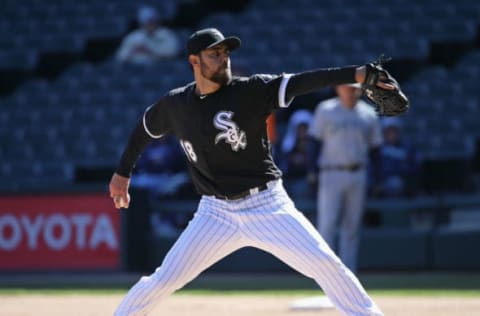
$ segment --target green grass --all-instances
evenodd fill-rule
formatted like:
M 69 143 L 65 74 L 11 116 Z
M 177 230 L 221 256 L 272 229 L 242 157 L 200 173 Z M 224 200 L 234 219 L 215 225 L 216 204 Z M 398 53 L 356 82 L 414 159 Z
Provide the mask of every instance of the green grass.
M 439 290 L 433 289 L 423 290 L 407 289 L 402 290 L 388 290 L 384 291 L 376 290 L 369 291 L 370 294 L 378 296 L 413 296 L 417 297 L 422 296 L 427 296 L 431 297 L 433 296 L 446 297 L 444 296 L 453 297 L 480 297 L 480 290 L 457 290 L 453 289 L 449 290 Z
M 22 288 L 0 288 L 0 295 L 36 295 L 89 295 L 93 294 L 104 295 L 126 294 L 126 289 L 74 289 L 70 288 L 66 289 L 62 289 L 56 288 L 57 289 L 43 288 L 36 288 L 32 289 Z
M 419 290 L 435 290 L 439 291 L 444 290 L 467 290 L 480 291 L 480 274 L 476 273 L 386 273 L 382 274 L 376 274 L 366 275 L 360 278 L 367 289 L 383 289 L 396 290 L 400 289 Z
M 268 290 L 246 291 L 223 291 L 201 290 L 183 290 L 178 293 L 178 295 L 256 295 L 279 296 L 317 296 L 323 293 L 317 289 L 313 290 Z M 402 290 L 374 290 L 368 291 L 370 294 L 378 296 L 430 296 L 469 297 L 480 297 L 480 290 L 437 290 L 433 289 L 427 290 L 414 290 L 404 289 Z
M 419 296 L 480 296 L 480 274 L 464 273 L 379 273 L 375 274 L 364 274 L 360 276 L 360 280 L 369 293 L 374 295 Z M 242 274 L 232 275 L 207 274 L 199 277 L 180 291 L 178 295 L 283 295 L 294 296 L 319 295 L 320 291 L 313 281 L 297 274 L 266 275 L 262 274 L 254 275 L 246 275 Z M 130 284 L 121 285 L 117 287 L 96 285 L 92 286 L 69 284 L 55 284 L 55 286 L 38 284 L 34 286 L 23 285 L 17 286 L 12 284 L 5 286 L 0 285 L 0 295 L 62 295 L 117 294 L 125 294 Z
M 190 290 L 186 289 L 178 292 L 174 295 L 193 295 L 226 296 L 247 296 L 251 295 L 262 296 L 288 296 L 295 297 L 314 296 L 321 295 L 322 292 L 316 289 L 312 290 L 245 290 L 241 291 L 237 290 L 228 291 L 210 290 Z M 10 288 L 12 289 L 0 289 L 0 297 L 3 295 L 16 295 L 20 296 L 29 295 L 53 295 L 51 296 L 64 295 L 68 296 L 71 295 L 122 295 L 126 293 L 126 290 L 114 289 L 35 289 Z M 433 289 L 425 290 L 416 290 L 405 289 L 401 290 L 372 290 L 368 293 L 375 296 L 413 296 L 417 297 L 426 296 L 430 297 L 434 296 L 443 297 L 480 297 L 480 290 L 437 290 Z
M 452 273 L 379 273 L 377 274 L 364 274 L 360 276 L 360 280 L 367 290 L 376 290 L 380 291 L 389 290 L 433 290 L 437 291 L 444 290 L 450 291 L 451 290 L 457 291 L 461 290 L 476 291 L 480 291 L 480 274 Z M 297 274 L 289 275 L 209 275 L 198 278 L 186 287 L 188 289 L 208 289 L 229 291 L 248 290 L 316 290 L 317 286 L 314 281 Z

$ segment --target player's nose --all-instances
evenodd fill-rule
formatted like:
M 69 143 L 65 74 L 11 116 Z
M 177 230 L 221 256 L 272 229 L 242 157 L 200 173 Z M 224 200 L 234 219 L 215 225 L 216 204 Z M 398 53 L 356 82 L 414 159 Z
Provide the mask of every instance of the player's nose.
M 226 63 L 228 61 L 230 54 L 229 56 L 229 52 L 225 51 L 220 54 L 220 59 L 222 63 Z

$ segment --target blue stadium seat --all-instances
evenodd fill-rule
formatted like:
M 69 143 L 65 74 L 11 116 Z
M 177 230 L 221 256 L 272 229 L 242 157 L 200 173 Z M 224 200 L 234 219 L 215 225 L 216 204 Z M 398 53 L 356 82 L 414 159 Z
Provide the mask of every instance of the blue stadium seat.
M 470 0 L 458 0 L 454 3 L 438 4 L 436 0 L 421 0 L 405 5 L 405 0 L 394 0 L 380 3 L 374 0 L 326 0 L 322 1 L 308 0 L 287 1 L 259 0 L 252 2 L 244 13 L 215 13 L 202 21 L 200 26 L 217 26 L 227 34 L 237 34 L 244 40 L 241 49 L 232 55 L 232 68 L 247 74 L 256 72 L 277 73 L 284 71 L 293 72 L 319 67 L 363 63 L 376 57 L 382 52 L 397 58 L 425 59 L 429 54 L 429 42 L 439 40 L 456 40 L 473 41 L 480 17 L 480 4 Z M 24 161 L 40 157 L 62 165 L 66 162 L 116 163 L 123 143 L 133 125 L 145 108 L 170 89 L 193 80 L 188 63 L 184 58 L 152 67 L 118 64 L 113 59 L 101 64 L 78 63 L 52 82 L 30 80 L 12 95 L 0 99 L 0 137 L 9 141 L 1 144 L 0 159 Z M 40 53 L 53 50 L 64 50 L 82 53 L 87 38 L 106 36 L 117 37 L 125 33 L 129 22 L 135 20 L 136 2 L 125 0 L 104 3 L 93 0 L 86 0 L 73 4 L 72 0 L 53 1 L 27 0 L 20 3 L 14 0 L 4 0 L 0 12 L 0 31 L 9 32 L 14 29 L 15 37 L 0 39 L 0 68 L 14 67 L 32 71 Z M 479 119 L 480 105 L 477 84 L 480 71 L 480 55 L 477 50 L 462 57 L 452 69 L 429 66 L 402 85 L 411 100 L 412 106 L 408 114 L 415 136 L 429 138 L 422 145 L 434 155 L 446 154 L 440 145 L 444 141 L 446 150 L 460 150 L 461 145 L 442 139 L 431 140 L 430 128 L 464 135 L 468 131 L 480 137 Z M 0 174 L 17 172 L 28 174 L 52 174 L 56 178 L 68 177 L 55 166 L 43 167 L 40 160 L 33 170 L 8 164 Z M 167 13 L 173 1 L 161 1 L 155 5 Z M 178 30 L 182 43 L 189 37 L 191 29 Z M 41 146 L 41 140 L 45 140 L 52 146 Z M 449 113 L 462 108 L 456 116 Z M 10 133 L 13 126 L 23 126 Z M 79 143 L 72 145 L 70 139 L 74 139 Z M 459 78 L 452 84 L 451 77 Z M 437 122 L 427 119 L 434 116 Z
M 475 23 L 458 19 L 453 20 L 447 20 L 444 22 L 442 31 L 439 37 L 440 38 L 445 41 L 474 41 L 476 34 L 476 29 L 477 25 Z
M 424 17 L 426 20 L 437 21 L 442 21 L 446 22 L 451 21 L 456 19 L 456 9 L 454 3 L 443 3 L 440 5 L 434 1 L 423 6 Z
M 473 68 L 477 69 L 479 67 L 480 63 L 480 50 L 477 49 L 477 50 L 470 52 L 463 56 L 462 57 L 459 61 L 457 65 L 458 67 Z
M 12 51 L 0 51 L 0 68 L 7 69 L 16 69 L 29 70 L 33 69 L 36 63 L 37 58 L 35 53 L 22 50 L 16 51 L 10 50 Z
M 274 0 L 257 0 L 259 1 L 254 1 L 250 4 L 252 8 L 258 9 L 263 11 L 264 10 L 268 10 L 274 7 L 277 7 L 278 5 L 278 1 Z
M 478 24 L 480 21 L 480 5 L 478 2 L 469 0 L 466 0 L 462 1 L 456 1 L 455 4 L 455 8 L 456 16 L 460 19 L 466 21 L 470 21 L 474 22 Z
M 439 21 L 422 19 L 418 19 L 411 22 L 413 22 L 413 28 L 414 28 L 417 35 L 417 36 L 421 36 L 426 37 L 430 39 L 441 39 L 443 29 L 443 21 Z
M 209 16 L 203 21 L 201 22 L 201 26 L 202 28 L 209 27 L 215 27 L 221 29 L 223 33 L 224 32 L 227 33 L 228 27 L 235 18 L 232 14 L 228 13 L 218 13 Z

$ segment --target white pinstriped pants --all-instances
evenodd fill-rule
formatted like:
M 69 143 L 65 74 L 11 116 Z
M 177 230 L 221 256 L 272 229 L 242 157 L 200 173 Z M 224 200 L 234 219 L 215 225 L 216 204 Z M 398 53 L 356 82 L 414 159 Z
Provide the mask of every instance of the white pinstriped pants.
M 383 315 L 380 310 L 367 294 L 355 276 L 344 265 L 332 251 L 315 228 L 303 214 L 298 211 L 284 189 L 281 180 L 269 182 L 269 188 L 246 198 L 234 201 L 226 201 L 207 196 L 202 197 L 197 211 L 188 226 L 167 254 L 162 264 L 154 273 L 147 277 L 143 277 L 131 288 L 118 307 L 115 316 L 148 315 L 157 303 L 185 285 L 213 264 L 234 251 L 247 246 L 256 247 L 272 254 L 302 274 L 313 279 L 319 284 L 335 305 L 345 315 Z

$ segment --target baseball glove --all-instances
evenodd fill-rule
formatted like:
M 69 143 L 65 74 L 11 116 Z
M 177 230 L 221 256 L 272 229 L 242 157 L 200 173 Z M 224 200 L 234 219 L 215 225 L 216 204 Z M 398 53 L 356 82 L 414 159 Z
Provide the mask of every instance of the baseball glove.
M 362 85 L 362 91 L 371 102 L 375 105 L 375 109 L 380 116 L 397 116 L 408 110 L 409 106 L 409 100 L 402 91 L 397 81 L 383 68 L 383 64 L 391 59 L 384 58 L 382 54 L 375 62 L 366 65 L 366 75 L 364 83 Z M 396 87 L 392 90 L 387 90 L 376 85 L 379 82 L 387 83 Z

